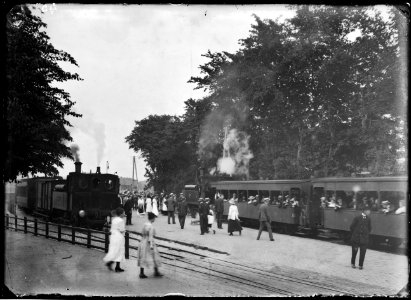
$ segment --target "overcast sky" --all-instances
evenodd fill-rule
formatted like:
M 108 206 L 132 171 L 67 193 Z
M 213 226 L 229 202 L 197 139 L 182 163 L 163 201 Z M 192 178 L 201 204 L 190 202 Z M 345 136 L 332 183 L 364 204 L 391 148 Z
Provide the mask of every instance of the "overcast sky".
M 67 82 L 61 85 L 71 96 L 75 102 L 74 111 L 83 114 L 82 118 L 70 119 L 73 126 L 70 130 L 74 142 L 80 147 L 80 159 L 83 163 L 82 170 L 86 172 L 95 171 L 98 165 L 105 173 L 108 160 L 110 173 L 117 172 L 119 176 L 131 177 L 133 154 L 137 159 L 137 173 L 139 181 L 144 179 L 145 163 L 125 142 L 125 137 L 131 133 L 136 121 L 147 117 L 151 114 L 161 114 L 182 115 L 184 111 L 184 101 L 190 98 L 200 99 L 205 93 L 194 89 L 195 85 L 187 83 L 191 76 L 200 76 L 198 67 L 208 61 L 200 54 L 205 54 L 209 49 L 213 52 L 220 51 L 236 52 L 239 48 L 238 40 L 247 37 L 254 21 L 253 13 L 264 19 L 288 18 L 295 14 L 293 10 L 283 5 L 216 6 L 198 5 L 89 5 L 57 4 L 53 7 L 49 4 L 37 6 L 45 12 L 39 15 L 47 25 L 46 31 L 55 48 L 69 52 L 75 59 L 80 67 L 62 64 L 64 70 L 77 72 L 84 80 Z M 58 170 L 63 177 L 75 169 L 72 161 L 64 160 L 64 168 Z
M 263 19 L 289 18 L 294 15 L 294 9 L 284 5 L 250 5 L 244 6 L 226 5 L 100 5 L 48 4 L 37 6 L 45 12 L 40 16 L 47 25 L 46 31 L 55 48 L 69 52 L 75 59 L 80 67 L 65 64 L 61 66 L 68 71 L 77 72 L 85 81 L 70 81 L 59 85 L 69 92 L 75 102 L 74 111 L 83 114 L 82 118 L 69 119 L 74 127 L 70 129 L 74 144 L 80 147 L 80 159 L 83 163 L 82 170 L 86 172 L 95 171 L 97 166 L 101 166 L 102 171 L 106 173 L 106 162 L 109 161 L 109 172 L 124 177 L 131 177 L 133 154 L 137 159 L 137 173 L 139 181 L 144 179 L 145 163 L 125 142 L 125 137 L 131 133 L 136 121 L 143 119 L 152 114 L 182 115 L 184 111 L 184 101 L 190 98 L 198 99 L 204 97 L 204 91 L 194 90 L 195 85 L 187 83 L 191 76 L 200 76 L 198 66 L 208 61 L 201 55 L 209 51 L 213 52 L 222 51 L 235 52 L 240 48 L 238 40 L 249 36 L 251 25 L 255 23 L 252 13 Z M 63 160 L 64 168 L 58 170 L 63 177 L 74 170 L 73 161 Z

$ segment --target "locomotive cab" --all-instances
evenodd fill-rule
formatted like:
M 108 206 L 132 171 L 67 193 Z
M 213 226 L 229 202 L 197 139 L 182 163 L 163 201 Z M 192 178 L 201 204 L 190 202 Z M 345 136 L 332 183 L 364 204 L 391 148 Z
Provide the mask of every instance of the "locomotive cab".
M 110 215 L 110 212 L 120 206 L 120 202 L 118 197 L 119 187 L 119 180 L 118 176 L 111 174 L 102 174 L 98 172 L 90 174 L 74 172 L 69 174 L 67 178 L 68 184 L 68 210 L 71 211 L 71 219 L 76 226 L 102 227 L 106 221 L 106 217 Z

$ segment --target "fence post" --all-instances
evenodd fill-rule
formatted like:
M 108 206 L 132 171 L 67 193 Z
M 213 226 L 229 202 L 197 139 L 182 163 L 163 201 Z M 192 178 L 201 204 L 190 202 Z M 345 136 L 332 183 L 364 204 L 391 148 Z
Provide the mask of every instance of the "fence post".
M 18 220 L 17 215 L 13 218 L 15 218 L 15 231 L 18 231 Z
M 49 236 L 49 223 L 50 222 L 46 221 L 45 237 L 48 238 Z
M 127 230 L 125 233 L 125 258 L 128 259 L 129 259 L 129 233 Z
M 91 232 L 89 228 L 87 231 L 87 248 L 90 248 L 91 246 Z
M 6 229 L 9 229 L 9 215 L 6 215 Z
M 109 243 L 109 233 L 107 228 L 105 228 L 105 253 L 109 252 L 108 251 Z
M 38 232 L 38 222 L 36 218 L 34 221 L 34 235 L 37 236 Z
M 24 233 L 27 233 L 27 217 L 24 217 Z
M 61 241 L 61 224 L 58 224 L 58 241 Z
M 75 229 L 76 228 L 72 227 L 72 244 L 75 244 Z

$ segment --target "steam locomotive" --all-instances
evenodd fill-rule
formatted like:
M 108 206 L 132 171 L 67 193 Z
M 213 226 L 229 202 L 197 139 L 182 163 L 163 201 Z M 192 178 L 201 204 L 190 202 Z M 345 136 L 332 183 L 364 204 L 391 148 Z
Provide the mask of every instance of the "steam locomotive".
M 311 235 L 321 235 L 325 237 L 338 237 L 346 240 L 350 237 L 349 228 L 354 217 L 359 213 L 358 209 L 365 202 L 375 205 L 378 209 L 371 211 L 372 228 L 371 237 L 371 242 L 376 243 L 387 242 L 395 247 L 403 242 L 407 242 L 407 214 L 395 214 L 393 210 L 389 213 L 382 212 L 379 208 L 383 202 L 388 202 L 397 209 L 402 201 L 408 211 L 408 176 L 393 176 L 391 177 L 364 177 L 342 178 L 320 178 L 308 180 L 263 180 L 241 181 L 215 181 L 209 183 L 209 188 L 203 193 L 213 201 L 216 194 L 223 195 L 226 200 L 232 198 L 234 194 L 238 201 L 239 218 L 247 225 L 257 225 L 259 218 L 259 205 L 264 197 L 270 199 L 269 211 L 272 221 L 273 228 L 285 233 L 299 233 Z M 186 194 L 194 206 L 199 196 L 199 189 L 194 186 L 186 186 Z M 331 199 L 341 201 L 341 207 L 329 207 L 323 204 Z M 298 199 L 298 206 L 284 205 L 280 199 Z M 229 205 L 227 200 L 224 206 L 224 215 L 228 214 Z M 249 197 L 254 196 L 257 200 L 250 203 Z
M 118 176 L 113 174 L 102 174 L 99 167 L 97 167 L 96 173 L 81 173 L 81 162 L 75 162 L 75 172 L 70 172 L 65 181 L 62 177 L 38 177 L 22 179 L 17 183 L 16 190 L 16 197 L 17 205 L 28 212 L 45 218 L 52 221 L 62 222 L 76 226 L 97 228 L 101 229 L 104 225 L 112 210 L 120 206 L 121 204 L 118 194 L 120 185 Z

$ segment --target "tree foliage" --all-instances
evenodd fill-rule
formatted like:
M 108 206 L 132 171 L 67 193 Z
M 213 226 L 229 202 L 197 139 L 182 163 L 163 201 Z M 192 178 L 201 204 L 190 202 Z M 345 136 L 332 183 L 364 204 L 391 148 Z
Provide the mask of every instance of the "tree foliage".
M 367 170 L 372 175 L 388 175 L 397 173 L 397 161 L 406 146 L 405 86 L 402 77 L 404 73 L 405 43 L 399 39 L 400 26 L 404 26 L 404 19 L 395 8 L 391 9 L 388 19 L 382 17 L 374 8 L 366 7 L 299 6 L 294 17 L 282 22 L 271 20 L 261 20 L 257 15 L 248 37 L 240 40 L 241 48 L 235 53 L 208 51 L 204 56 L 210 60 L 200 67 L 201 76 L 191 77 L 190 82 L 209 93 L 201 100 L 186 102 L 186 114 L 179 119 L 181 124 L 186 124 L 184 138 L 190 137 L 190 164 L 203 167 L 210 172 L 214 169 L 217 159 L 221 157 L 224 127 L 228 126 L 245 132 L 251 136 L 250 144 L 254 157 L 250 163 L 250 178 L 257 179 L 305 178 L 323 176 L 347 176 Z M 204 107 L 199 114 L 195 109 L 200 106 Z M 199 150 L 195 159 L 196 143 Z M 210 143 L 202 143 L 206 138 Z
M 376 175 L 391 174 L 395 171 L 396 159 L 402 145 L 400 136 L 402 116 L 398 109 L 403 101 L 397 93 L 398 74 L 400 64 L 397 26 L 392 20 L 395 13 L 394 8 L 389 21 L 384 20 L 377 12 L 366 8 L 328 7 L 314 7 L 302 6 L 297 11 L 296 16 L 284 23 L 256 18 L 250 36 L 241 41 L 242 48 L 236 53 L 207 53 L 210 62 L 201 67 L 203 77 L 194 77 L 190 80 L 200 88 L 209 89 L 216 107 L 223 106 L 225 110 L 235 110 L 240 103 L 249 108 L 246 120 L 241 126 L 252 136 L 251 145 L 254 155 L 250 169 L 253 178 L 297 178 L 313 176 L 347 175 L 366 170 Z M 349 36 L 357 32 L 359 36 L 354 40 Z M 232 127 L 239 126 L 233 123 Z
M 65 157 L 72 158 L 70 150 L 64 142 L 73 140 L 65 127 L 72 125 L 67 121 L 67 116 L 78 117 L 82 116 L 71 110 L 75 102 L 71 101 L 69 94 L 63 90 L 54 86 L 53 83 L 71 80 L 82 80 L 77 73 L 66 72 L 59 66 L 58 62 L 67 62 L 77 66 L 76 62 L 72 56 L 64 51 L 58 50 L 49 42 L 49 36 L 41 29 L 47 26 L 39 17 L 35 16 L 26 5 L 16 6 L 7 14 L 7 58 L 6 62 L 7 90 L 6 98 L 3 104 L 7 133 L 7 139 L 5 143 L 7 155 L 3 180 L 13 180 L 20 174 L 25 176 L 29 174 L 42 173 L 46 175 L 54 175 L 58 173 L 56 166 L 62 167 L 61 159 Z

